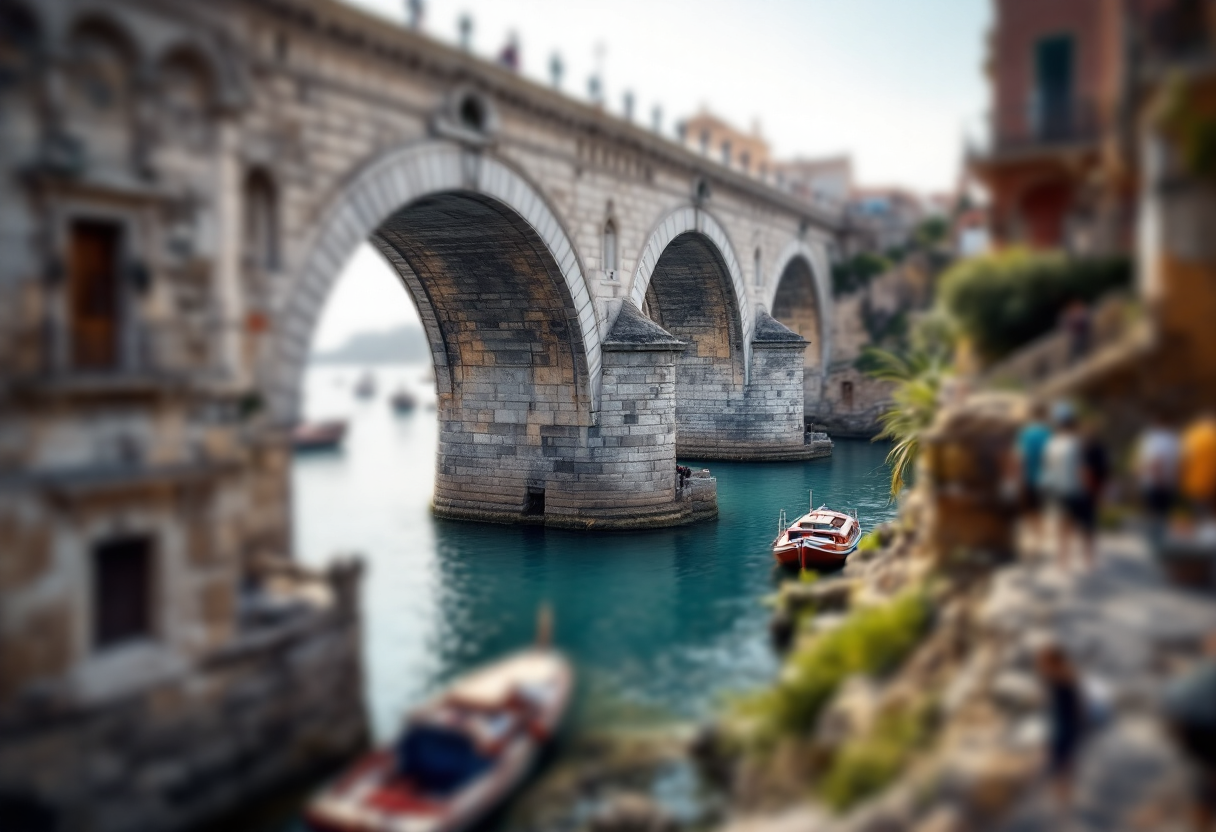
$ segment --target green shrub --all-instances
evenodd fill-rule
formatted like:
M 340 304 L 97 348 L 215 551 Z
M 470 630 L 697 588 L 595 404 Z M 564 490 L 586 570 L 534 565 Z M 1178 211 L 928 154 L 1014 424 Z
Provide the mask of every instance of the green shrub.
M 878 529 L 874 529 L 862 536 L 858 544 L 858 550 L 863 552 L 870 551 L 875 551 L 881 548 L 880 535 Z
M 884 606 L 858 609 L 838 627 L 819 636 L 808 646 L 790 657 L 778 681 L 771 687 L 738 702 L 742 714 L 756 719 L 757 739 L 768 742 L 784 735 L 804 735 L 813 728 L 820 713 L 844 680 L 855 673 L 878 674 L 890 670 L 912 650 L 924 632 L 928 621 L 928 602 L 919 590 L 909 590 Z
M 833 294 L 842 295 L 864 288 L 876 277 L 892 267 L 891 261 L 884 257 L 870 253 L 861 253 L 845 261 L 835 264 L 832 269 Z
M 927 708 L 917 707 L 882 714 L 866 736 L 853 740 L 838 750 L 820 784 L 820 793 L 825 802 L 838 811 L 844 810 L 880 792 L 896 778 L 918 747 L 922 745 L 928 733 Z
M 1089 304 L 1111 291 L 1128 288 L 1131 283 L 1131 267 L 1127 258 L 1074 259 L 1062 254 L 1032 252 L 1021 248 L 962 261 L 946 272 L 940 283 L 940 299 L 981 356 L 991 361 L 1001 358 L 1054 328 L 1063 309 L 1075 299 Z

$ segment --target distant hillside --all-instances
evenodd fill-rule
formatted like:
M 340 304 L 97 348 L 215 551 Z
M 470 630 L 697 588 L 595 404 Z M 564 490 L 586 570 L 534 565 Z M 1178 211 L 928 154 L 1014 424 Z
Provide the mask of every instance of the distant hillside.
M 354 334 L 338 347 L 327 351 L 313 354 L 310 359 L 316 363 L 343 363 L 366 364 L 401 363 L 429 363 L 431 359 L 430 349 L 424 332 L 419 325 L 406 325 L 392 329 Z

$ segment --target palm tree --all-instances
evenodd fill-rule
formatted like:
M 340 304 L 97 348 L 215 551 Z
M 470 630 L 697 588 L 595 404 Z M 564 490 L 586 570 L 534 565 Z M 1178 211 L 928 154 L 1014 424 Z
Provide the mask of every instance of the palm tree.
M 875 379 L 893 382 L 892 406 L 878 418 L 883 430 L 874 439 L 889 439 L 894 443 L 886 459 L 891 468 L 890 498 L 895 499 L 904 488 L 907 475 L 917 456 L 922 432 L 930 426 L 937 412 L 939 392 L 949 366 L 938 351 L 914 350 L 905 356 L 878 348 L 870 347 L 865 350 L 869 375 Z

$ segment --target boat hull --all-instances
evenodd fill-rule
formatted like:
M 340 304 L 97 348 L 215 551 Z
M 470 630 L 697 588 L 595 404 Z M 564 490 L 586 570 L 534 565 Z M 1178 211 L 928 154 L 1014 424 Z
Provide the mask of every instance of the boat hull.
M 856 548 L 856 544 L 843 551 L 825 551 L 812 546 L 801 546 L 796 543 L 792 543 L 785 546 L 774 547 L 774 558 L 784 567 L 808 569 L 817 568 L 832 568 L 841 566 L 846 562 L 847 558 Z
M 307 826 L 317 832 L 467 832 L 489 817 L 520 789 L 546 752 L 556 740 L 569 705 L 573 688 L 573 673 L 566 659 L 550 654 L 559 668 L 553 675 L 552 695 L 547 697 L 530 728 L 517 734 L 496 755 L 492 766 L 473 781 L 447 797 L 432 797 L 417 791 L 409 783 L 397 778 L 394 755 L 388 748 L 367 755 L 313 801 L 306 814 Z M 460 684 L 452 687 L 458 696 Z M 498 666 L 508 665 L 509 658 Z

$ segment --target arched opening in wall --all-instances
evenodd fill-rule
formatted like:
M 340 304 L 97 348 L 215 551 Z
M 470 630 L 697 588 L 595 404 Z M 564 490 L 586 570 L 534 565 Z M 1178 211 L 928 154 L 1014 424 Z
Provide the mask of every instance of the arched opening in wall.
M 78 22 L 70 32 L 66 53 L 69 57 L 65 81 L 70 138 L 81 147 L 81 154 L 93 168 L 127 169 L 132 161 L 134 116 L 135 106 L 134 81 L 138 60 L 134 46 L 127 34 L 106 18 L 87 17 Z
M 618 252 L 617 233 L 615 224 L 611 219 L 604 224 L 602 251 L 602 260 L 605 277 L 609 279 L 617 279 L 618 263 Z
M 357 454 L 365 437 L 380 431 L 381 446 L 366 452 L 385 466 L 384 482 L 400 476 L 402 488 L 431 490 L 422 459 L 434 454 L 433 507 L 438 514 L 490 520 L 549 520 L 575 510 L 584 473 L 568 463 L 584 446 L 592 418 L 588 364 L 577 313 L 558 264 L 535 230 L 507 205 L 467 191 L 425 196 L 390 214 L 371 235 L 371 250 L 363 249 L 341 280 L 344 285 L 356 267 L 394 276 L 398 301 L 392 304 L 381 290 L 340 312 L 345 321 L 336 325 L 328 312 L 315 335 L 314 352 L 319 358 L 307 372 L 304 411 L 312 419 L 347 418 L 346 453 Z M 394 325 L 367 326 L 371 304 L 397 306 Z M 345 303 L 346 286 L 339 284 L 331 303 Z
M 160 123 L 178 142 L 195 149 L 205 147 L 211 139 L 212 131 L 210 113 L 215 99 L 215 85 L 211 70 L 202 56 L 192 49 L 181 47 L 170 52 L 161 60 L 158 68 Z
M 804 365 L 805 413 L 808 418 L 813 416 L 821 397 L 823 376 L 826 369 L 822 365 L 824 331 L 815 278 L 810 265 L 804 257 L 799 256 L 792 259 L 785 267 L 780 275 L 771 313 L 774 318 L 810 342 L 805 352 Z
M 259 271 L 272 272 L 279 268 L 279 226 L 277 190 L 273 179 L 265 169 L 256 166 L 247 173 L 243 187 L 244 207 L 244 231 L 243 252 L 246 265 Z
M 41 47 L 41 33 L 37 20 L 27 7 L 15 3 L 0 4 L 0 78 L 4 79 L 0 86 L 0 136 L 10 150 L 16 149 L 19 153 L 31 148 L 38 136 L 37 105 L 38 70 Z
M 730 408 L 742 393 L 745 379 L 741 315 L 733 289 L 731 275 L 717 250 L 705 236 L 691 231 L 674 238 L 663 251 L 653 270 L 645 295 L 645 310 L 651 319 L 687 345 L 676 361 L 676 397 L 677 453 L 715 455 L 717 442 L 732 431 Z

